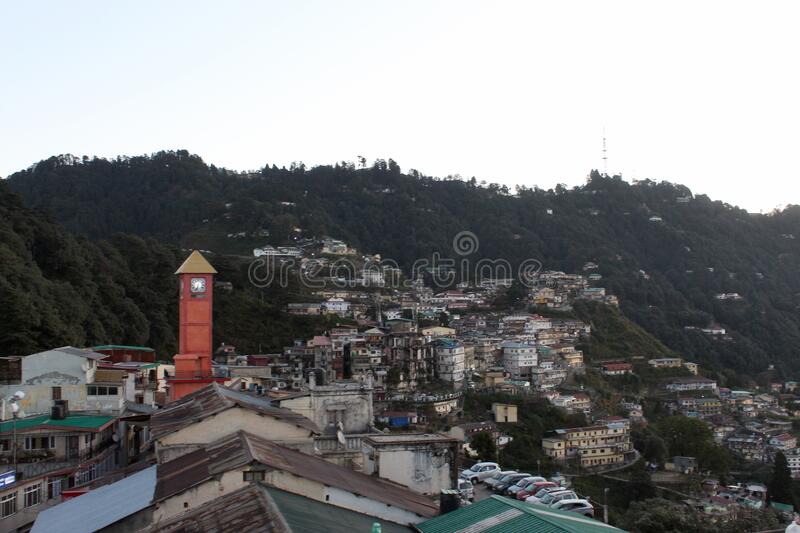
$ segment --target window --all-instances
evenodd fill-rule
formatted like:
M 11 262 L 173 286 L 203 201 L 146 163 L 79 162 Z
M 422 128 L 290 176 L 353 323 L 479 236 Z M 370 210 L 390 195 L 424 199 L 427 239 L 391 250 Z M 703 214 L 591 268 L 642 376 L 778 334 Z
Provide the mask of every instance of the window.
M 24 489 L 24 508 L 32 507 L 41 503 L 41 484 L 37 484 L 32 486 L 31 486 Z
M 265 475 L 264 471 L 243 471 L 243 481 L 262 481 L 265 479 Z
M 11 449 L 11 440 L 9 439 L 3 439 L 1 440 L 0 441 L 0 451 L 10 451 Z
M 48 491 L 47 496 L 48 500 L 55 498 L 61 495 L 62 488 L 64 481 L 63 477 L 56 479 L 52 479 L 48 481 Z
M 29 451 L 34 450 L 55 449 L 55 436 L 46 436 L 44 437 L 25 437 L 24 449 Z
M 0 500 L 0 518 L 4 518 L 10 516 L 16 512 L 16 500 L 17 496 L 16 492 L 3 496 Z
M 87 395 L 92 396 L 116 396 L 118 393 L 118 387 L 114 386 L 108 386 L 89 385 L 87 388 Z
M 51 388 L 52 394 L 52 400 L 60 400 L 62 399 L 61 392 L 61 387 L 59 386 L 55 386 Z

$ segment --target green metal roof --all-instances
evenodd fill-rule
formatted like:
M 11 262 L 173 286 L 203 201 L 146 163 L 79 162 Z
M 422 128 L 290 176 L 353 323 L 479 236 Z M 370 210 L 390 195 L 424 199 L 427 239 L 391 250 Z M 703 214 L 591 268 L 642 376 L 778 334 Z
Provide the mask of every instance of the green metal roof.
M 94 346 L 92 349 L 96 351 L 99 350 L 130 350 L 150 352 L 154 352 L 154 349 L 147 347 L 140 346 L 120 345 L 102 345 L 98 346 Z
M 455 533 L 469 529 L 469 533 L 604 533 L 621 532 L 622 530 L 574 513 L 562 512 L 509 499 L 501 496 L 494 495 L 479 502 L 417 524 L 416 529 L 423 533 Z
M 77 429 L 98 430 L 110 422 L 114 420 L 114 416 L 92 415 L 84 415 L 72 414 L 62 419 L 51 419 L 49 415 L 40 415 L 23 418 L 16 421 L 16 428 L 17 432 L 33 429 L 55 428 L 62 429 Z M 0 423 L 0 433 L 11 433 L 13 429 L 13 421 L 10 420 Z
M 284 519 L 293 531 L 300 532 L 351 533 L 371 533 L 373 524 L 380 523 L 382 533 L 413 533 L 413 530 L 408 527 L 332 505 L 280 490 L 273 487 L 264 485 L 263 487 L 272 497 Z

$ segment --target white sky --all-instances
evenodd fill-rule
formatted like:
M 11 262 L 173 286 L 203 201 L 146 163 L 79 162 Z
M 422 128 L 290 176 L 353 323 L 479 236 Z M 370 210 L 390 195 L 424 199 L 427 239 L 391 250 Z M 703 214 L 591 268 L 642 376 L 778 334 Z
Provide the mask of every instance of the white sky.
M 215 2 L 137 2 L 7 2 L 0 6 L 0 173 L 3 177 L 53 154 L 115 156 L 185 148 L 218 165 L 240 170 L 301 160 L 310 165 L 344 160 L 388 158 L 430 175 L 459 174 L 497 182 L 550 188 L 557 183 L 581 184 L 591 168 L 602 168 L 601 146 L 604 127 L 608 140 L 609 172 L 621 172 L 626 179 L 663 179 L 686 184 L 694 191 L 757 211 L 800 201 L 800 183 L 795 155 L 800 145 L 800 2 L 475 2 L 459 1 Z

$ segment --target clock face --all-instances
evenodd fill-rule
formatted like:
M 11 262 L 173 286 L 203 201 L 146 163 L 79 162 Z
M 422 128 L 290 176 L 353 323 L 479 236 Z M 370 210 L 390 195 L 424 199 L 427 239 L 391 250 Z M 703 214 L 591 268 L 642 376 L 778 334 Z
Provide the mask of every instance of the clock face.
M 202 293 L 206 291 L 206 278 L 192 278 L 190 286 L 191 292 L 196 293 Z

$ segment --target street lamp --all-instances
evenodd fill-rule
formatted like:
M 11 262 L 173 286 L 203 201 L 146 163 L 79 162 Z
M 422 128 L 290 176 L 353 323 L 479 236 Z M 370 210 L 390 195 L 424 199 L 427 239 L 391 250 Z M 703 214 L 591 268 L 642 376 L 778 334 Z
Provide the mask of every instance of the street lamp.
M 607 496 L 609 491 L 608 487 L 604 488 L 604 523 L 608 524 L 608 511 Z

